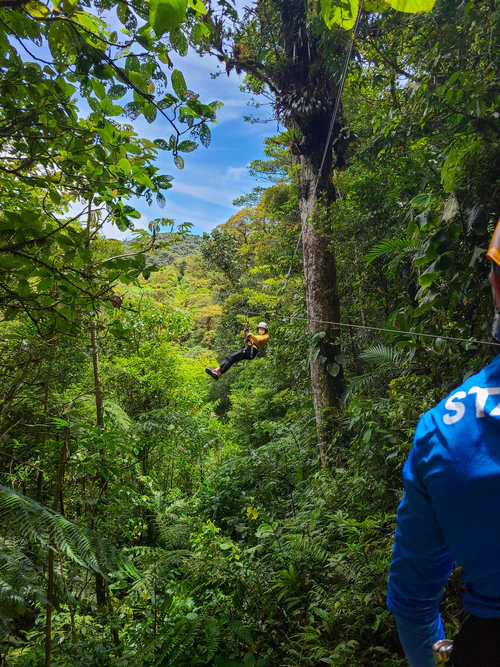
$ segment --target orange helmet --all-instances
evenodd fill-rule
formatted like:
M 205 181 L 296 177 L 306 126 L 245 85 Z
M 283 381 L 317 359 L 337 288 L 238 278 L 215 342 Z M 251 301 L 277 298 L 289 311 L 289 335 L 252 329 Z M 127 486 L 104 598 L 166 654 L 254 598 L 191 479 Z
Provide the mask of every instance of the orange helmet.
M 487 258 L 494 262 L 500 268 L 500 219 L 499 219 L 492 237 L 487 253 Z

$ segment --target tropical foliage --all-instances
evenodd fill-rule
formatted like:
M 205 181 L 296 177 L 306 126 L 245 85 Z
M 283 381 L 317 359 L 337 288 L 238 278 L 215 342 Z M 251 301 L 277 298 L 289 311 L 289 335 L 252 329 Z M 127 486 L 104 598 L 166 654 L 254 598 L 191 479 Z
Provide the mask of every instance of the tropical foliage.
M 341 318 L 334 360 L 324 355 L 324 330 L 308 328 L 302 251 L 300 157 L 305 134 L 294 125 L 266 142 L 263 158 L 249 165 L 261 185 L 239 199 L 236 214 L 200 239 L 163 217 L 125 244 L 105 239 L 100 230 L 106 221 L 131 230 L 141 199 L 161 201 L 172 180 L 154 164 L 159 150 L 169 150 L 177 167 L 198 141 L 207 147 L 218 104 L 204 104 L 189 90 L 179 69 L 167 73 L 170 50 L 185 53 L 189 42 L 205 53 L 219 40 L 230 68 L 246 62 L 246 89 L 267 91 L 282 122 L 287 107 L 267 85 L 285 76 L 280 42 L 272 38 L 283 3 L 271 0 L 238 20 L 231 4 L 174 1 L 83 3 L 0 2 L 0 139 L 3 158 L 0 167 L 0 445 L 0 665 L 226 667 L 357 665 L 394 667 L 405 664 L 385 596 L 401 472 L 419 416 L 496 353 L 488 337 L 492 310 L 485 250 L 500 208 L 499 3 L 438 0 L 431 12 L 412 14 L 366 3 L 361 13 L 327 185 L 336 195 L 316 202 L 313 230 L 335 254 Z M 330 81 L 338 81 L 349 35 L 321 18 L 340 3 L 309 3 L 306 20 Z M 342 380 L 342 394 L 333 410 L 333 431 L 320 459 L 310 372 L 315 363 Z M 215 383 L 204 371 L 240 345 L 246 316 L 253 327 L 266 318 L 272 339 L 266 354 L 237 365 Z M 130 124 L 140 113 L 151 123 L 158 113 L 167 114 L 174 125 L 170 141 L 141 139 Z M 451 632 L 460 619 L 460 573 L 456 571 L 447 587 L 442 612 Z M 106 21 L 114 13 L 125 29 L 118 35 Z M 308 110 L 293 111 L 306 126 Z

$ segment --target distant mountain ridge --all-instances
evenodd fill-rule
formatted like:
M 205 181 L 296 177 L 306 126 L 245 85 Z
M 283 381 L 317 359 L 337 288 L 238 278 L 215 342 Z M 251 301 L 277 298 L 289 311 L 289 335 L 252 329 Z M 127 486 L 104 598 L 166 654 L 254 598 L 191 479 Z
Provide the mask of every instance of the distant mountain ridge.
M 179 240 L 169 247 L 159 249 L 155 249 L 154 254 L 151 252 L 146 253 L 146 261 L 148 265 L 155 264 L 161 268 L 173 264 L 177 259 L 182 258 L 195 253 L 201 244 L 202 240 L 201 236 L 194 234 L 189 234 Z M 161 241 L 168 241 L 174 235 L 167 233 L 157 234 L 157 239 Z M 132 250 L 131 245 L 133 241 L 123 241 L 124 252 L 128 252 Z

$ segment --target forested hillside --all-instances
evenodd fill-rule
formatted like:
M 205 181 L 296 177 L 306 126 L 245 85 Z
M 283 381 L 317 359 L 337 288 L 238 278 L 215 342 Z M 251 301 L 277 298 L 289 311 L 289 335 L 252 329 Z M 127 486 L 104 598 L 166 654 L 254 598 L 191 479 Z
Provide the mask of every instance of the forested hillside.
M 230 2 L 151 2 L 147 2 L 117 3 L 121 37 L 105 22 L 114 2 L 46 4 L 13 0 L 0 6 L 0 143 L 2 150 L 0 232 L 0 666 L 302 667 L 406 664 L 385 599 L 397 508 L 402 495 L 401 471 L 420 415 L 495 356 L 490 334 L 493 312 L 485 252 L 500 211 L 499 2 L 438 0 L 431 12 L 412 14 L 367 1 L 354 31 L 313 2 L 258 1 L 238 18 Z M 189 45 L 200 53 L 215 52 L 227 69 L 244 72 L 247 92 L 266 92 L 281 131 L 265 140 L 265 157 L 249 165 L 261 185 L 238 200 L 234 215 L 201 238 L 184 226 L 162 234 L 171 221 L 160 218 L 125 243 L 103 237 L 105 221 L 132 231 L 142 200 L 167 206 L 172 177 L 158 173 L 157 152 L 169 150 L 178 168 L 200 141 L 207 148 L 219 105 L 201 102 L 169 60 L 169 50 L 184 56 Z M 216 382 L 204 372 L 243 344 L 242 332 L 247 316 L 252 330 L 265 319 L 271 338 L 266 353 L 236 365 Z M 141 115 L 149 122 L 168 113 L 174 131 L 170 141 L 141 139 L 130 123 Z M 447 586 L 442 612 L 450 634 L 462 618 L 458 568 Z M 75 92 L 89 103 L 88 117 L 78 110 Z M 340 85 L 343 64 L 349 65 L 343 90 Z
M 179 258 L 183 258 L 194 253 L 201 243 L 201 237 L 195 234 L 191 234 L 178 237 L 174 234 L 160 233 L 154 238 L 157 244 L 154 253 L 146 253 L 146 265 L 153 265 L 161 269 L 168 265 L 172 264 Z M 134 240 L 123 241 L 123 252 L 134 252 Z M 182 275 L 182 263 L 180 270 Z

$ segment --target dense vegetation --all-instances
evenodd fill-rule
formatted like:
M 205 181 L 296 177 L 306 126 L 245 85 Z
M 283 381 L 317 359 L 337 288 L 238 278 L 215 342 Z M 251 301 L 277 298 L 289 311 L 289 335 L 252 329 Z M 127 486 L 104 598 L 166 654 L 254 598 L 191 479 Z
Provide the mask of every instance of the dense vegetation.
M 53 20 L 42 3 L 0 2 L 0 19 L 9 36 L 0 38 L 1 211 L 0 216 L 0 464 L 0 666 L 142 665 L 235 667 L 405 664 L 385 598 L 396 507 L 401 495 L 400 474 L 418 417 L 460 381 L 492 359 L 496 349 L 487 344 L 492 310 L 484 251 L 500 209 L 499 2 L 462 2 L 439 0 L 430 14 L 373 13 L 367 2 L 346 86 L 327 187 L 335 191 L 315 204 L 314 228 L 329 252 L 334 250 L 341 318 L 332 359 L 324 348 L 325 330 L 309 326 L 300 242 L 302 187 L 298 157 L 306 135 L 286 111 L 291 101 L 272 90 L 274 108 L 287 130 L 266 140 L 266 158 L 250 165 L 263 185 L 239 200 L 239 211 L 201 240 L 184 229 L 158 234 L 171 220 L 157 220 L 131 244 L 103 239 L 99 231 L 108 217 L 125 230 L 139 214 L 127 199 L 159 197 L 172 184 L 153 164 L 158 150 L 170 150 L 178 167 L 198 141 L 207 146 L 218 104 L 204 105 L 186 89 L 179 69 L 170 74 L 176 97 L 162 90 L 169 48 L 184 54 L 189 40 L 201 51 L 217 50 L 228 35 L 222 19 L 235 19 L 226 1 L 204 15 L 197 0 L 190 2 L 186 21 L 160 40 L 136 19 L 149 16 L 146 3 L 118 4 L 118 16 L 132 40 L 118 51 L 116 32 L 72 2 L 59 4 L 63 19 Z M 233 30 L 232 67 L 250 70 L 245 83 L 253 92 L 280 79 L 283 60 L 267 48 L 282 2 L 259 2 Z M 269 322 L 271 342 L 265 356 L 233 367 L 218 383 L 203 370 L 239 346 L 245 317 Z M 312 2 L 307 26 L 323 53 L 321 67 L 337 81 L 348 37 L 340 30 L 329 33 Z M 321 365 L 340 393 L 331 415 L 331 439 L 319 441 L 310 369 Z M 116 116 L 143 114 L 150 121 L 170 108 L 177 129 L 170 142 L 143 140 Z M 460 572 L 453 573 L 442 608 L 449 631 L 460 621 Z M 20 43 L 39 45 L 48 40 L 55 69 L 17 51 Z M 81 118 L 72 95 L 76 89 L 89 100 L 89 118 Z M 112 12 L 112 2 L 95 5 Z M 111 101 L 126 98 L 123 109 Z

